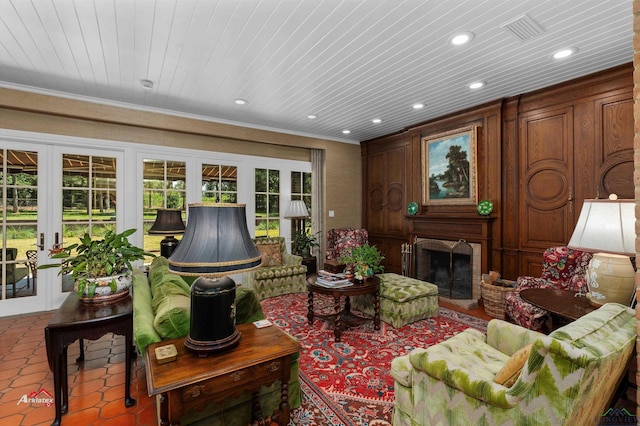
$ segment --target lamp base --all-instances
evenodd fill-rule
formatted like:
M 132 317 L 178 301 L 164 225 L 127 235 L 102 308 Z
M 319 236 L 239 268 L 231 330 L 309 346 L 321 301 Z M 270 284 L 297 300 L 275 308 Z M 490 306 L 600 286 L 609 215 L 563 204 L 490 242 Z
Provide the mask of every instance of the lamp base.
M 168 259 L 179 244 L 179 240 L 172 235 L 168 235 L 161 241 L 160 246 L 161 257 L 162 256 Z
M 196 341 L 189 336 L 185 339 L 184 346 L 188 349 L 196 353 L 200 357 L 206 357 L 210 354 L 224 351 L 234 347 L 240 342 L 241 333 L 236 329 L 232 335 L 216 341 Z
M 604 253 L 595 253 L 590 261 L 587 273 L 587 283 L 589 288 L 589 292 L 586 297 L 594 307 L 599 307 L 609 302 L 624 304 L 622 305 L 629 306 L 635 287 L 635 271 L 628 256 Z
M 195 352 L 201 357 L 207 356 L 208 354 L 227 350 L 238 344 L 240 335 L 235 326 L 235 298 L 236 294 L 235 283 L 232 279 L 226 276 L 221 278 L 210 278 L 200 277 L 193 282 L 191 289 L 191 303 L 190 332 L 184 343 L 186 348 Z

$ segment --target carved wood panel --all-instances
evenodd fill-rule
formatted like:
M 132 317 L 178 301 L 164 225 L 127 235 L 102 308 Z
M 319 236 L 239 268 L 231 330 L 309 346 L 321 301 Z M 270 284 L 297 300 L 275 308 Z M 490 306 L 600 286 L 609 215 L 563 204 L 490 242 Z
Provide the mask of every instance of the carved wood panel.
M 618 96 L 600 100 L 596 104 L 596 110 L 599 114 L 596 123 L 597 134 L 596 139 L 598 149 L 596 153 L 596 197 L 605 198 L 612 193 L 617 194 L 619 198 L 634 199 L 633 169 L 634 170 L 633 150 L 634 128 L 629 124 L 633 122 L 633 100 L 626 96 Z
M 573 190 L 573 123 L 572 108 L 550 110 L 520 117 L 519 188 L 521 199 L 519 206 L 520 230 L 520 247 L 525 248 L 537 248 L 542 249 L 567 241 L 572 228 Z

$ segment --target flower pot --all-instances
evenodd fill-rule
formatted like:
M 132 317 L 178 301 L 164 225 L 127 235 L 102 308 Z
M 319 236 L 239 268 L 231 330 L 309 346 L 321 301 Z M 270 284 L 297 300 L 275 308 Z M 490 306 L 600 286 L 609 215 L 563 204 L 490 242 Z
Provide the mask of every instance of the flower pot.
M 88 279 L 83 294 L 79 296 L 80 302 L 88 304 L 100 304 L 113 303 L 122 299 L 129 295 L 129 291 L 133 281 L 133 276 L 130 271 L 126 271 L 120 274 L 111 276 Z M 94 282 L 96 286 L 93 297 L 89 297 L 89 286 Z M 78 285 L 76 281 L 74 289 L 78 293 Z M 115 292 L 111 284 L 115 282 Z

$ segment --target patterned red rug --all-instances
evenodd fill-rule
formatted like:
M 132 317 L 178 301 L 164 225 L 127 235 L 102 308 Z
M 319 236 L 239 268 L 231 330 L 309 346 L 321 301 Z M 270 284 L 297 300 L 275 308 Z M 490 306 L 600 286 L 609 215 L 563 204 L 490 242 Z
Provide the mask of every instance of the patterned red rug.
M 298 339 L 302 347 L 299 363 L 302 392 L 302 406 L 292 412 L 292 425 L 360 425 L 379 426 L 391 424 L 394 397 L 393 380 L 389 372 L 392 359 L 407 353 L 417 347 L 427 347 L 444 340 L 469 327 L 486 331 L 486 321 L 441 307 L 438 316 L 406 325 L 398 329 L 381 321 L 380 330 L 374 330 L 372 321 L 367 321 L 360 325 L 343 331 L 340 343 L 335 343 L 332 324 L 322 319 L 314 318 L 314 324 L 309 326 L 307 318 L 307 294 L 294 294 L 270 298 L 261 302 L 266 317 Z M 314 298 L 314 313 L 325 314 L 333 312 L 333 299 L 317 294 Z

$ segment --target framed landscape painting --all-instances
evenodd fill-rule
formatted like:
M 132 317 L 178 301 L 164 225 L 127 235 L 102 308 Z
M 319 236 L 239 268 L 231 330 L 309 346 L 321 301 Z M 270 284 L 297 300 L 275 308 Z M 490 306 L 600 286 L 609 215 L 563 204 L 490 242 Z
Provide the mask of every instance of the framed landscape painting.
M 473 205 L 477 203 L 476 180 L 476 150 L 477 126 L 472 126 L 422 138 L 422 177 L 423 205 Z

